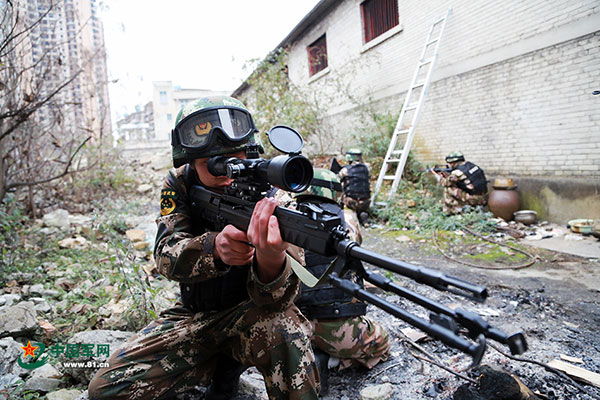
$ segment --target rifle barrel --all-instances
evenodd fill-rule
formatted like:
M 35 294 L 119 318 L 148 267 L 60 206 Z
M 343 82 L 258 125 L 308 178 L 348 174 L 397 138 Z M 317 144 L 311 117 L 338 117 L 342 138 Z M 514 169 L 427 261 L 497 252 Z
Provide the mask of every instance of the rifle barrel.
M 349 256 L 410 278 L 417 282 L 426 284 L 440 290 L 444 290 L 468 297 L 480 302 L 485 300 L 489 296 L 486 288 L 445 274 L 439 271 L 429 269 L 421 266 L 417 266 L 362 248 L 355 242 L 347 240 L 342 240 L 337 245 L 338 254 L 347 257 Z

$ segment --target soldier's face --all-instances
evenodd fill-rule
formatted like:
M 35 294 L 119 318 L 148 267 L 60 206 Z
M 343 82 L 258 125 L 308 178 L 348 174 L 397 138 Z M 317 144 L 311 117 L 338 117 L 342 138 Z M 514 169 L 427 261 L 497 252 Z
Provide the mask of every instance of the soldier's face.
M 199 158 L 194 160 L 194 166 L 197 173 L 198 177 L 203 184 L 207 187 L 216 189 L 223 188 L 227 186 L 230 186 L 233 181 L 234 180 L 225 176 L 214 176 L 208 171 L 207 164 L 209 157 L 204 158 Z M 245 151 L 240 151 L 235 153 L 225 154 L 226 157 L 234 157 L 242 159 L 246 159 Z

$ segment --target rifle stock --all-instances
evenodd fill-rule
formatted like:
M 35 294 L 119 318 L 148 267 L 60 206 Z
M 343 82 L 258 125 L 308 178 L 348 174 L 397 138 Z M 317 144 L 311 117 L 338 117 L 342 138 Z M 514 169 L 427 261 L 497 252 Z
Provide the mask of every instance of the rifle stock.
M 448 345 L 472 356 L 474 366 L 480 362 L 486 347 L 486 337 L 509 346 L 511 354 L 520 354 L 528 349 L 523 333 L 517 333 L 510 336 L 491 326 L 476 313 L 460 309 L 452 310 L 426 297 L 417 294 L 396 284 L 391 280 L 382 276 L 365 270 L 360 263 L 349 263 L 348 260 L 360 260 L 438 289 L 464 296 L 481 303 L 489 296 L 486 288 L 445 274 L 439 271 L 403 262 L 360 247 L 356 242 L 349 240 L 340 218 L 329 214 L 313 204 L 302 204 L 298 211 L 276 206 L 274 214 L 278 219 L 280 230 L 284 241 L 325 256 L 338 256 L 336 260 L 318 281 L 324 280 L 364 301 L 374 305 L 420 329 Z M 194 211 L 221 228 L 230 224 L 243 231 L 247 230 L 256 203 L 228 193 L 217 193 L 201 186 L 191 186 L 190 191 L 191 203 Z M 364 290 L 349 280 L 343 278 L 348 268 L 352 268 L 361 276 L 381 289 L 391 291 L 433 312 L 429 321 L 424 320 Z M 459 327 L 465 328 L 472 342 L 459 335 Z M 229 190 L 235 191 L 235 183 Z

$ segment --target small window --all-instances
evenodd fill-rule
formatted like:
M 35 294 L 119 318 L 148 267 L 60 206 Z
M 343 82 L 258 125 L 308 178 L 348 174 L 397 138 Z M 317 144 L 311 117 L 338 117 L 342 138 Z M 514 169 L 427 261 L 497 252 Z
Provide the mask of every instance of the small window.
M 328 66 L 327 55 L 326 36 L 324 35 L 307 47 L 309 64 L 309 76 L 312 76 L 320 71 L 324 69 Z
M 167 98 L 167 92 L 165 91 L 160 91 L 159 96 L 159 101 L 161 105 L 164 105 L 168 103 Z
M 361 12 L 363 23 L 364 43 L 368 42 L 396 26 L 399 25 L 398 3 L 397 0 L 367 0 L 361 4 Z
M 168 121 L 171 121 L 172 119 L 172 114 L 168 113 L 166 116 Z

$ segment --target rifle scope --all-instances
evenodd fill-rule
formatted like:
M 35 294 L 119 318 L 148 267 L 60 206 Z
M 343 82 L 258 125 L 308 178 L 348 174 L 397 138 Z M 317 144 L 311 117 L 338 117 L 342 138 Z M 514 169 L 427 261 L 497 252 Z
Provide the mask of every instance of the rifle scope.
M 265 160 L 261 158 L 255 159 L 248 159 L 230 158 L 223 156 L 217 156 L 209 159 L 207 165 L 208 170 L 212 175 L 219 176 L 228 176 L 229 178 L 236 179 L 249 183 L 263 184 L 267 183 L 284 190 L 298 193 L 307 189 L 313 177 L 313 168 L 309 160 L 305 157 L 301 155 L 281 155 L 269 160 Z

